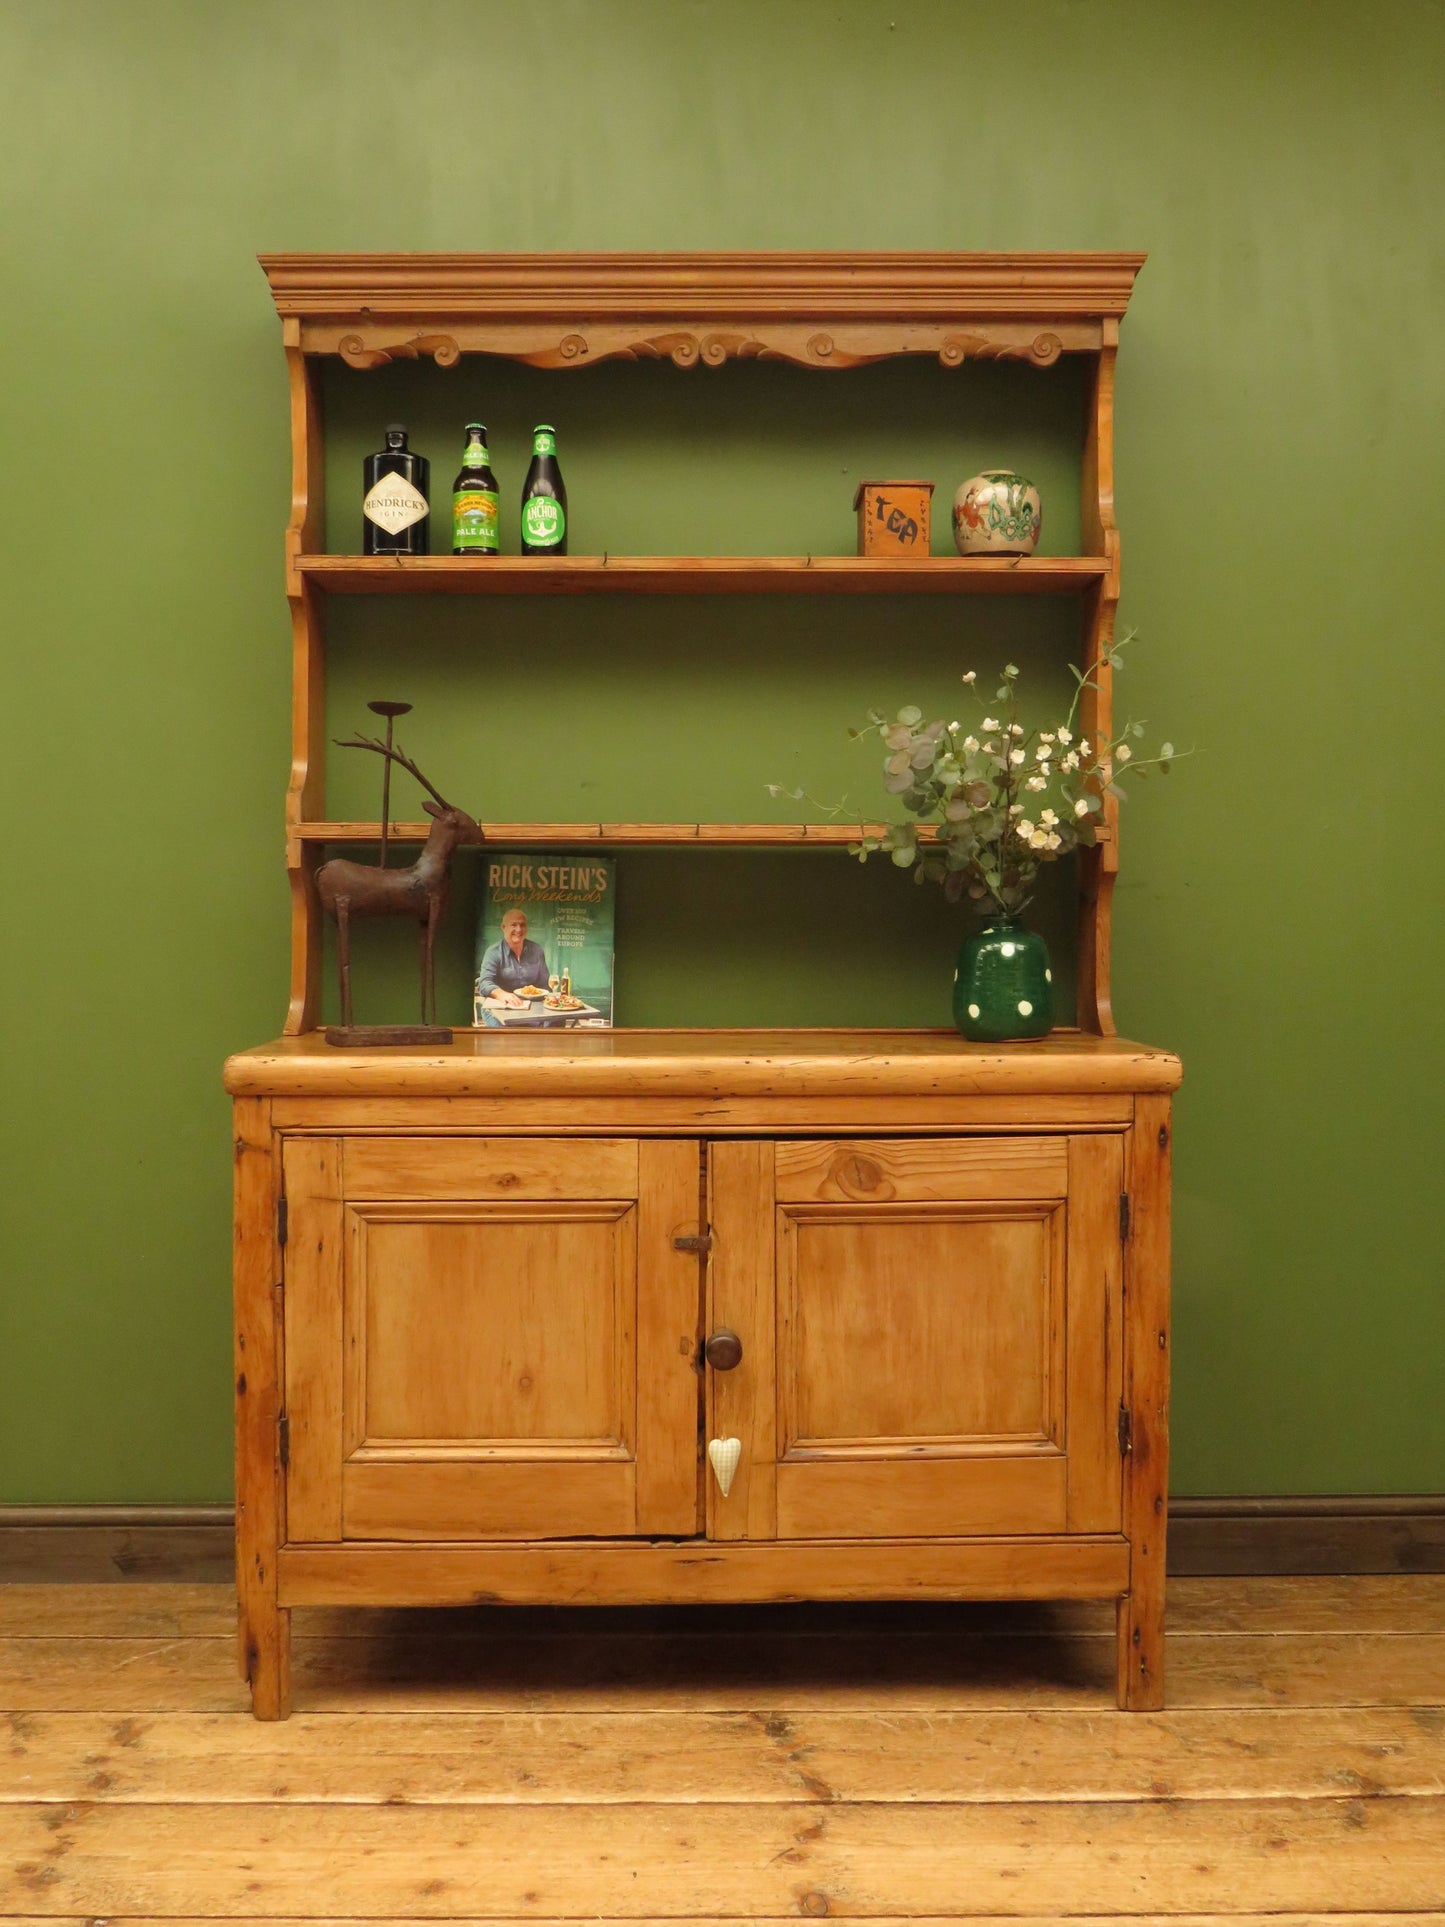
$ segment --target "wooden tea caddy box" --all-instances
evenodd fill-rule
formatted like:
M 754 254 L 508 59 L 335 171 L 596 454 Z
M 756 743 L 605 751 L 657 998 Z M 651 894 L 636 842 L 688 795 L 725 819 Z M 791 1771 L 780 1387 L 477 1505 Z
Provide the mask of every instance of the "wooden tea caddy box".
M 1110 904 L 1119 851 L 1114 806 L 1080 870 L 1079 1026 L 1031 1043 L 979 1047 L 945 1031 L 458 1032 L 450 1046 L 381 1052 L 331 1050 L 318 1032 L 321 931 L 313 877 L 326 847 L 376 843 L 380 825 L 327 820 L 324 793 L 324 618 L 332 593 L 1051 593 L 1080 599 L 1087 734 L 1108 733 L 1119 548 L 1112 512 L 1112 396 L 1118 330 L 1140 255 L 752 255 L 281 255 L 263 259 L 282 322 L 291 389 L 293 493 L 285 563 L 294 637 L 292 777 L 286 803 L 293 984 L 285 1035 L 226 1064 L 234 1106 L 237 1507 L 240 1661 L 258 1718 L 289 1712 L 289 1609 L 307 1604 L 637 1603 L 896 1598 L 1113 1598 L 1117 1603 L 1117 1700 L 1131 1709 L 1161 1705 L 1167 1455 L 1170 1104 L 1178 1058 L 1116 1038 L 1109 1005 Z M 318 359 L 339 354 L 353 367 L 484 351 L 554 368 L 664 353 L 681 366 L 759 353 L 838 370 L 897 353 L 1090 362 L 1079 557 L 770 557 L 364 558 L 323 553 Z M 508 847 L 838 845 L 857 829 L 743 824 L 482 825 Z M 735 1439 L 740 1456 L 726 1496 L 708 1464 L 707 1443 Z

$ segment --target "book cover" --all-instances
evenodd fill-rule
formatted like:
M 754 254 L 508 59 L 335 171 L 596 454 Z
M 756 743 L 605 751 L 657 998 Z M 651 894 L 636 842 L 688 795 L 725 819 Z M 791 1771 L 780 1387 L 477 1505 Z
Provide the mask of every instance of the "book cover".
M 613 1008 L 615 861 L 588 855 L 484 851 L 478 918 L 474 987 L 474 1024 L 478 1027 L 611 1027 Z

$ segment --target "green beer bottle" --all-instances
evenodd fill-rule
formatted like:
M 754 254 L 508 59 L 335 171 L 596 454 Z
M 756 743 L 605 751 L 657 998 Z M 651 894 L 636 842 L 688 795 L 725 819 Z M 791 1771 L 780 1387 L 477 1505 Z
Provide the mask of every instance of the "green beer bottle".
M 565 556 L 567 552 L 567 497 L 555 451 L 555 432 L 551 426 L 543 424 L 534 429 L 534 448 L 522 495 L 521 526 L 521 553 L 549 556 Z
M 453 555 L 495 555 L 499 553 L 499 500 L 497 480 L 490 466 L 485 425 L 470 422 L 465 429 L 468 439 L 460 471 L 453 485 Z

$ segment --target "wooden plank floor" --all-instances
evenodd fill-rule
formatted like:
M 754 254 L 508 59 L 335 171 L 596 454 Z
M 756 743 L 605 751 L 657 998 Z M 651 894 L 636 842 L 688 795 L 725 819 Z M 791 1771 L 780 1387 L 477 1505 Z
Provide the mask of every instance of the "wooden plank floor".
M 708 1608 L 690 1612 L 297 1612 L 294 1718 L 278 1726 L 253 1723 L 235 1672 L 232 1597 L 222 1586 L 141 1585 L 0 1587 L 0 1918 L 7 1922 L 396 1921 L 763 1921 L 855 1916 L 879 1923 L 1171 1921 L 1198 1927 L 1232 1921 L 1445 1922 L 1445 1574 L 1410 1578 L 1182 1579 L 1171 1586 L 1168 1712 L 1127 1717 L 1112 1710 L 1112 1611 L 1090 1606 Z

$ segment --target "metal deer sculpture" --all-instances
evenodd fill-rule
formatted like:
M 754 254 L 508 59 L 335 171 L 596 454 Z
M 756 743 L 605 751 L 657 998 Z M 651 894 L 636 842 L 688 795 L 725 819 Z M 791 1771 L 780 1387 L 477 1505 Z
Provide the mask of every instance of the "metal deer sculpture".
M 357 736 L 338 745 L 371 750 L 408 771 L 432 797 L 421 806 L 434 819 L 418 860 L 406 868 L 387 868 L 336 857 L 318 868 L 315 885 L 323 908 L 336 919 L 342 1017 L 345 1028 L 353 1026 L 349 958 L 349 925 L 352 917 L 403 916 L 415 918 L 422 927 L 421 952 L 422 1024 L 435 1023 L 434 938 L 448 898 L 452 855 L 459 842 L 481 840 L 480 828 L 468 813 L 447 801 L 408 756 L 380 740 Z

